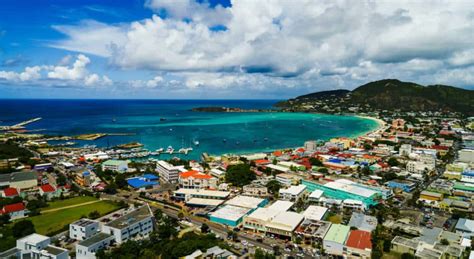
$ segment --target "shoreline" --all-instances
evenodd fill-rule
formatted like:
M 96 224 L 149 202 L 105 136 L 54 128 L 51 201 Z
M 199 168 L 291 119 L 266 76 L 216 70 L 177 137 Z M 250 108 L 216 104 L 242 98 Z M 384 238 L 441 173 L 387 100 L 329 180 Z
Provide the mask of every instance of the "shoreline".
M 378 126 L 377 128 L 366 133 L 360 136 L 367 136 L 371 134 L 380 132 L 380 131 L 384 130 L 384 129 L 387 124 L 386 122 L 381 119 L 375 117 L 359 115 L 355 115 L 355 117 L 361 118 L 364 119 L 368 119 L 374 121 L 378 124 Z

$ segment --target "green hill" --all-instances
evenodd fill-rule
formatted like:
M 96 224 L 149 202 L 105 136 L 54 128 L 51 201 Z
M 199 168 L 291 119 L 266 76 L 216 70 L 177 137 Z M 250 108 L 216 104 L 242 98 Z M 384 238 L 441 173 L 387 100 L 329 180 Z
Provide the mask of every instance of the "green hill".
M 352 91 L 342 90 L 318 92 L 297 97 L 278 104 L 281 107 L 293 107 L 305 103 L 305 104 L 331 100 L 335 102 L 345 98 L 344 104 L 348 106 L 363 106 L 378 109 L 392 110 L 397 109 L 408 111 L 447 111 L 460 112 L 469 115 L 474 115 L 474 91 L 454 87 L 445 85 L 431 85 L 425 86 L 410 82 L 404 82 L 394 79 L 386 79 L 368 83 L 358 87 Z

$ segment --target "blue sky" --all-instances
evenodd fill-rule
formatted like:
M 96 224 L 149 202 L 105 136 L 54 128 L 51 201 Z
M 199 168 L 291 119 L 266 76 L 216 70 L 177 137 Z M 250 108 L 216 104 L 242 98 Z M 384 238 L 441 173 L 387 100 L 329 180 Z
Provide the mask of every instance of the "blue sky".
M 20 1 L 8 0 L 1 3 L 0 16 L 0 98 L 272 98 L 286 98 L 314 91 L 343 88 L 350 89 L 370 81 L 385 78 L 393 78 L 425 84 L 447 84 L 470 89 L 474 87 L 474 4 L 467 1 L 401 1 L 396 3 L 381 1 L 322 1 L 300 0 L 297 5 L 292 1 L 254 1 L 188 0 L 70 1 L 64 0 Z

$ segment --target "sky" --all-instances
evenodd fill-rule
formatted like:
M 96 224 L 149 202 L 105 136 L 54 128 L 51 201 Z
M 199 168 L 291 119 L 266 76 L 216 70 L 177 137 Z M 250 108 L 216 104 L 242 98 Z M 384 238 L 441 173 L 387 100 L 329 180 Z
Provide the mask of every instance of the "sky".
M 17 98 L 192 99 L 282 99 L 322 90 L 351 89 L 371 81 L 392 78 L 424 84 L 445 84 L 474 90 L 474 1 L 414 0 L 387 1 L 361 0 L 356 1 L 330 0 L 134 0 L 71 1 L 67 0 L 5 0 L 0 3 L 0 98 Z

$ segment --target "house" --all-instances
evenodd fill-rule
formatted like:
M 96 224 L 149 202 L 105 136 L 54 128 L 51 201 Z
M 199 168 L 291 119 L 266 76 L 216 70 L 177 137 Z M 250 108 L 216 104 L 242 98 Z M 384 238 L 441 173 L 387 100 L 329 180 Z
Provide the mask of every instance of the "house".
M 102 232 L 106 234 L 113 235 L 116 242 L 120 244 L 137 236 L 144 237 L 153 231 L 153 216 L 148 206 L 143 206 L 135 210 L 106 224 L 102 228 Z
M 17 240 L 16 243 L 16 247 L 6 251 L 0 254 L 0 258 L 24 258 L 53 259 L 68 259 L 68 250 L 58 247 L 51 245 L 51 238 L 46 236 L 40 235 L 35 233 Z
M 404 237 L 398 236 L 397 236 L 392 240 L 391 245 L 391 250 L 392 250 L 400 254 L 407 253 L 414 255 L 416 253 L 419 243 L 419 241 L 413 239 L 409 239 Z
M 344 245 L 350 230 L 350 227 L 348 226 L 343 225 L 339 224 L 332 224 L 329 230 L 325 236 L 323 240 L 323 246 L 327 254 L 338 256 L 342 256 L 344 253 Z
M 48 184 L 43 184 L 45 185 L 41 185 L 39 189 L 39 194 L 44 197 L 45 197 L 49 200 L 53 198 L 58 197 L 60 196 L 60 192 L 57 188 L 52 185 Z
M 5 215 L 5 214 L 9 215 L 11 221 L 12 220 L 23 218 L 26 216 L 26 208 L 23 202 L 18 202 L 20 203 L 17 203 L 6 205 L 0 210 L 0 215 Z
M 474 237 L 474 220 L 472 220 L 464 218 L 460 218 L 457 223 L 455 227 L 455 229 L 456 233 L 460 234 L 464 237 L 467 238 L 471 239 L 470 238 Z
M 9 188 L 6 188 L 1 191 L 0 190 L 1 197 L 6 198 L 13 198 L 19 196 L 19 193 L 17 189 L 15 188 L 7 187 Z
M 84 218 L 70 224 L 69 227 L 69 236 L 71 239 L 80 240 L 84 240 L 88 239 L 100 231 L 99 222 L 94 220 Z
M 128 171 L 128 164 L 131 162 L 128 160 L 108 160 L 102 163 L 102 169 L 103 171 L 108 170 L 121 173 L 124 173 Z
M 400 189 L 404 191 L 405 192 L 409 192 L 413 191 L 416 187 L 416 184 L 412 182 L 399 180 L 388 181 L 387 185 L 389 188 L 398 189 Z
M 216 189 L 217 187 L 217 179 L 208 174 L 205 174 L 198 171 L 192 170 L 184 172 L 183 172 L 179 174 L 179 180 L 178 178 L 179 186 L 180 188 L 195 189 Z
M 371 258 L 372 245 L 371 236 L 371 232 L 360 230 L 352 230 L 349 235 L 346 242 L 346 251 L 348 258 Z
M 108 248 L 114 241 L 114 235 L 103 233 L 98 233 L 86 239 L 81 241 L 76 245 L 76 259 L 95 259 L 96 257 L 95 255 L 98 250 Z
M 279 190 L 279 198 L 283 200 L 294 201 L 296 201 L 303 197 L 304 194 L 307 187 L 304 185 L 301 184 L 296 186 L 291 186 L 288 188 Z
M 267 187 L 261 184 L 253 183 L 243 186 L 243 195 L 259 197 L 264 197 L 268 196 L 268 191 Z

